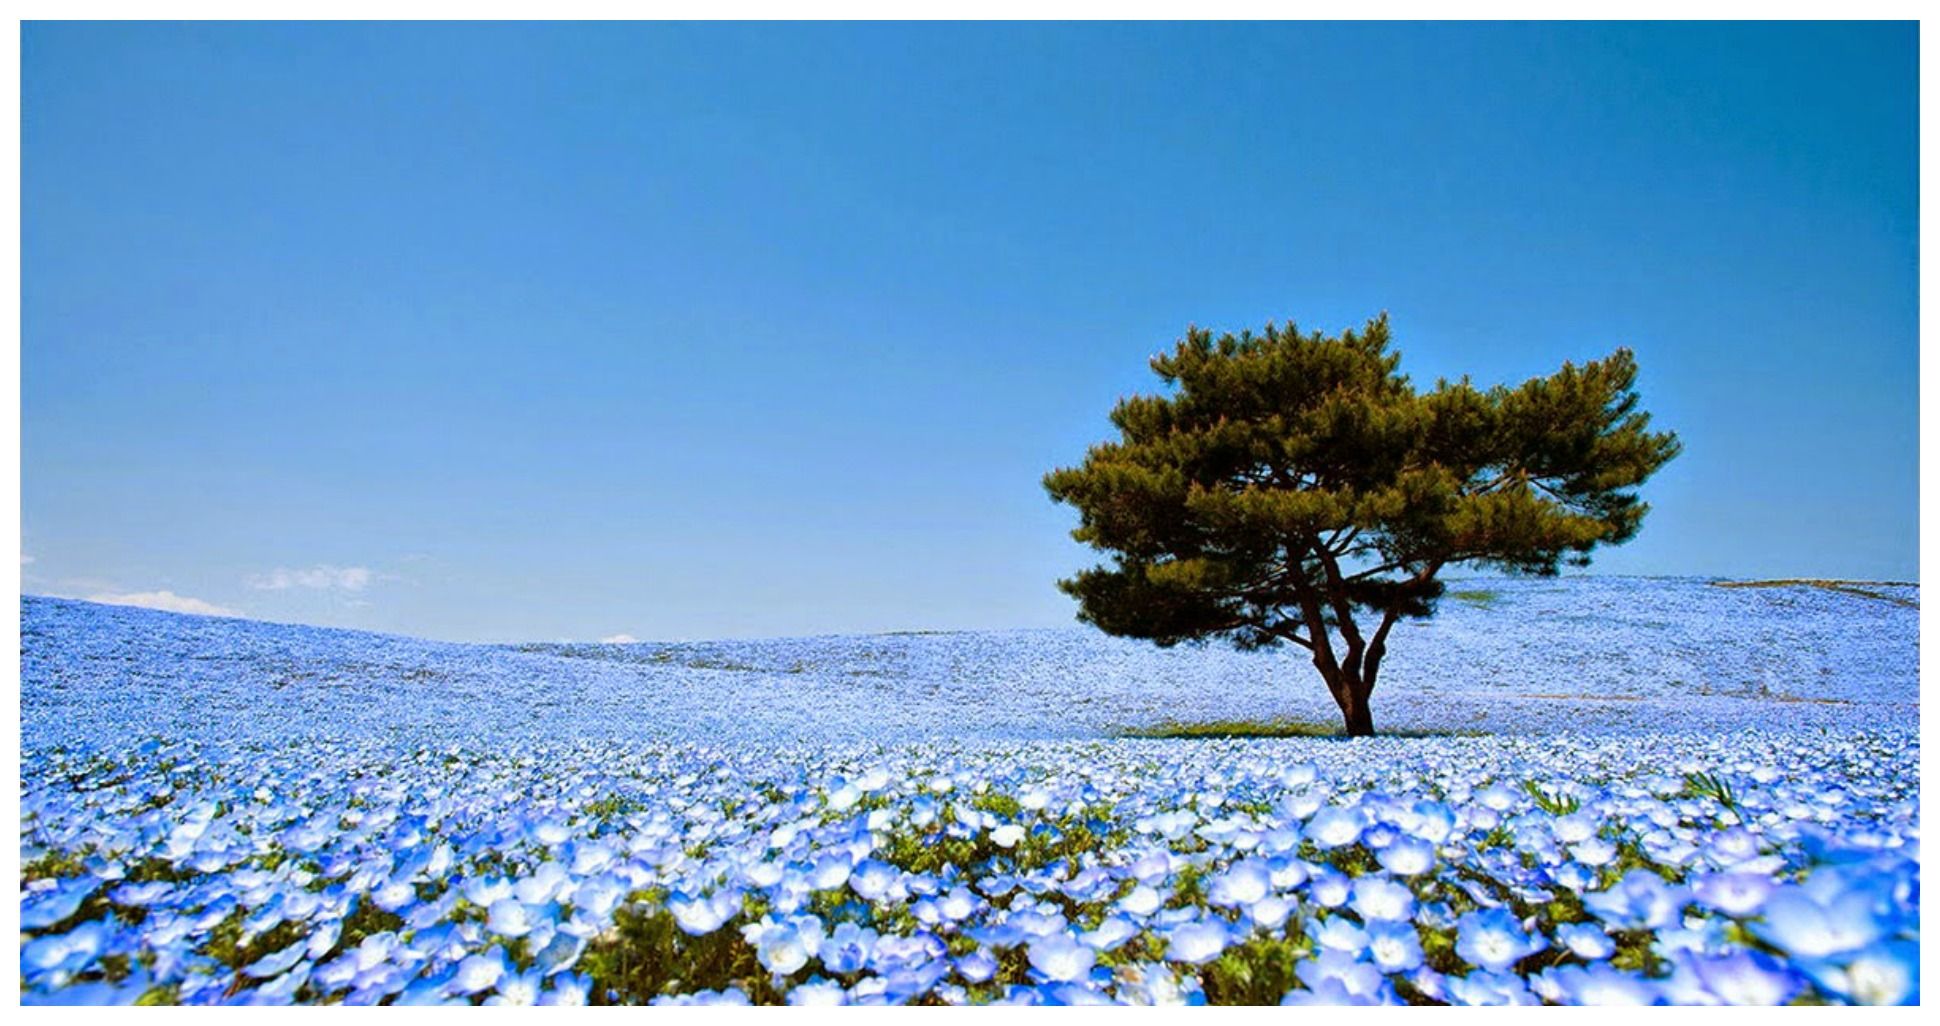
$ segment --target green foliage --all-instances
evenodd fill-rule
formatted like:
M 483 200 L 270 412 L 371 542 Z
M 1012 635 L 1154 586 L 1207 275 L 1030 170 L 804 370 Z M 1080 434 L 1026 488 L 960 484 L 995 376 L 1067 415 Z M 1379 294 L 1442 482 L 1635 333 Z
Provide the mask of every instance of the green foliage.
M 1499 595 L 1496 591 L 1484 589 L 1460 590 L 1448 593 L 1448 597 L 1472 606 L 1483 609 L 1492 608 L 1499 599 Z
M 352 911 L 343 921 L 339 942 L 340 946 L 346 950 L 359 944 L 367 937 L 378 933 L 402 931 L 406 924 L 400 916 L 384 910 L 369 900 L 359 900 Z
M 1149 726 L 1121 728 L 1113 733 L 1118 737 L 1142 739 L 1222 739 L 1303 738 L 1339 739 L 1345 736 L 1338 726 L 1284 718 L 1268 720 L 1222 720 L 1183 722 L 1170 720 Z M 1389 737 L 1410 737 L 1482 736 L 1481 731 L 1412 730 L 1387 731 Z
M 668 909 L 651 903 L 618 909 L 612 928 L 588 946 L 579 964 L 592 980 L 591 997 L 595 1003 L 644 1004 L 656 996 L 739 987 L 756 1003 L 780 1004 L 786 997 L 737 928 L 726 927 L 698 937 L 685 935 Z
M 619 820 L 646 811 L 648 807 L 646 803 L 635 797 L 616 794 L 610 794 L 585 805 L 582 811 L 588 817 L 607 822 Z
M 1296 964 L 1311 956 L 1313 945 L 1303 938 L 1283 936 L 1255 935 L 1230 947 L 1201 971 L 1201 979 L 1208 1005 L 1277 1005 L 1289 991 L 1300 988 L 1295 972 Z
M 1271 720 L 1221 720 L 1197 722 L 1166 721 L 1152 726 L 1123 729 L 1117 732 L 1118 736 L 1132 738 L 1171 739 L 1277 738 L 1298 737 L 1328 738 L 1340 736 L 1339 728 L 1331 725 L 1282 718 Z
M 1709 799 L 1728 809 L 1736 810 L 1737 806 L 1736 798 L 1728 782 L 1717 775 L 1700 772 L 1687 774 L 1685 781 L 1684 795 L 1688 797 Z
M 995 867 L 1008 872 L 1026 872 L 1041 869 L 1061 860 L 1075 862 L 1087 855 L 1123 842 L 1122 829 L 1100 833 L 1112 819 L 1108 808 L 1089 808 L 1070 815 L 1018 820 L 1025 829 L 1023 837 L 1010 849 L 997 845 L 988 831 L 978 830 L 961 837 L 949 828 L 957 821 L 953 811 L 946 807 L 943 814 L 927 827 L 887 832 L 876 857 L 911 873 L 936 874 L 952 867 L 964 871 Z M 1010 803 L 980 795 L 970 804 L 983 800 L 1000 807 Z
M 23 861 L 21 867 L 21 887 L 33 881 L 43 879 L 66 879 L 81 876 L 87 871 L 82 861 L 82 853 L 64 850 L 53 850 L 29 861 Z
M 1533 780 L 1525 780 L 1522 786 L 1540 810 L 1552 816 L 1568 815 L 1579 810 L 1581 802 L 1573 796 L 1552 794 Z
M 1477 388 L 1466 379 L 1419 391 L 1402 375 L 1385 316 L 1336 336 L 1268 325 L 1262 334 L 1219 335 L 1197 328 L 1150 364 L 1171 392 L 1122 399 L 1110 414 L 1120 438 L 1092 446 L 1081 466 L 1052 471 L 1043 481 L 1052 498 L 1079 510 L 1076 537 L 1113 558 L 1059 584 L 1080 602 L 1079 618 L 1111 634 L 1148 639 L 1162 645 L 1220 637 L 1246 648 L 1292 643 L 1308 647 L 1355 734 L 1372 731 L 1364 703 L 1375 682 L 1390 628 L 1399 618 L 1431 616 L 1444 587 L 1435 577 L 1446 566 L 1469 565 L 1545 575 L 1588 562 L 1593 548 L 1633 538 L 1647 509 L 1634 490 L 1680 450 L 1673 434 L 1651 432 L 1634 388 L 1637 366 L 1628 349 L 1512 387 Z

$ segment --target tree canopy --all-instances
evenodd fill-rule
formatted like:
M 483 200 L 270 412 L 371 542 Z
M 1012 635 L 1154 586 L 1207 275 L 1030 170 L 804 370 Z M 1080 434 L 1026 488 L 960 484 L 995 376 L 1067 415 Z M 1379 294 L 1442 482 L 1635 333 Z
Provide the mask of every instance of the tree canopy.
M 1052 471 L 1043 481 L 1053 499 L 1078 508 L 1077 538 L 1113 558 L 1058 584 L 1080 602 L 1079 618 L 1115 635 L 1149 639 L 1164 646 L 1222 636 L 1246 648 L 1291 643 L 1309 650 L 1354 735 L 1373 731 L 1368 705 L 1392 627 L 1400 618 L 1430 616 L 1443 589 L 1436 574 L 1460 564 L 1542 576 L 1589 563 L 1593 548 L 1634 538 L 1648 509 L 1635 490 L 1681 449 L 1673 433 L 1652 431 L 1634 388 L 1637 366 L 1629 349 L 1511 387 L 1477 388 L 1466 378 L 1419 392 L 1401 372 L 1385 314 L 1336 336 L 1268 324 L 1262 333 L 1221 334 L 1193 327 L 1174 349 L 1150 360 L 1169 393 L 1121 399 L 1110 415 L 1121 438 L 1092 446 L 1081 466 Z

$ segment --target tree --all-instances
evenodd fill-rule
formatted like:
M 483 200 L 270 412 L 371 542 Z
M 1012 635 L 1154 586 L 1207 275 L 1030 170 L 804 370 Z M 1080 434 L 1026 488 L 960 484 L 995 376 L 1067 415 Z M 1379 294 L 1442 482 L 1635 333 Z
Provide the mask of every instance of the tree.
M 1479 390 L 1466 378 L 1418 392 L 1401 373 L 1385 314 L 1336 337 L 1268 325 L 1263 334 L 1220 335 L 1197 328 L 1150 364 L 1172 393 L 1122 399 L 1110 413 L 1121 438 L 1092 446 L 1081 466 L 1052 471 L 1043 481 L 1053 499 L 1076 507 L 1082 519 L 1073 536 L 1114 558 L 1058 584 L 1080 602 L 1079 618 L 1113 635 L 1149 639 L 1164 647 L 1222 637 L 1245 649 L 1292 643 L 1308 650 L 1354 737 L 1374 733 L 1369 703 L 1397 620 L 1431 615 L 1444 588 L 1436 574 L 1461 564 L 1548 576 L 1564 565 L 1586 566 L 1596 545 L 1622 543 L 1636 535 L 1647 509 L 1634 490 L 1681 450 L 1673 433 L 1651 433 L 1635 392 L 1636 363 L 1629 349 L 1522 384 Z

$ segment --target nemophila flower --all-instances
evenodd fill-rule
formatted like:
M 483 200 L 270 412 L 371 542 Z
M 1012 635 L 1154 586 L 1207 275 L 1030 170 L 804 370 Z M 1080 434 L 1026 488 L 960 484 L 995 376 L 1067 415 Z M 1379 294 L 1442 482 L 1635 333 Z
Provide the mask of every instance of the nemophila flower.
M 1684 888 L 1671 886 L 1655 873 L 1644 869 L 1633 869 L 1605 891 L 1587 893 L 1582 898 L 1585 908 L 1605 922 L 1619 929 L 1657 929 L 1675 920 L 1690 897 Z
M 1468 913 L 1458 918 L 1456 952 L 1464 961 L 1494 973 L 1505 973 L 1519 960 L 1544 949 L 1544 945 L 1525 932 L 1513 914 L 1504 909 L 1487 909 Z
M 1044 937 L 1063 932 L 1068 922 L 1063 914 L 1054 910 L 1040 912 L 1037 908 L 1021 907 L 1014 904 L 1012 913 L 1007 917 L 1007 922 L 1027 937 Z
M 1874 896 L 1863 891 L 1832 895 L 1828 900 L 1818 900 L 1801 886 L 1786 886 L 1777 889 L 1767 897 L 1762 906 L 1762 921 L 1752 924 L 1751 929 L 1762 939 L 1794 956 L 1807 959 L 1817 959 L 1862 948 L 1880 938 L 1886 931 L 1876 910 Z
M 1718 865 L 1729 866 L 1744 862 L 1759 855 L 1761 846 L 1756 835 L 1743 827 L 1734 827 L 1712 834 L 1705 847 L 1706 854 Z
M 571 901 L 575 909 L 585 912 L 597 918 L 603 918 L 610 915 L 626 897 L 628 888 L 617 877 L 603 873 L 581 881 L 572 892 Z
M 1163 904 L 1163 897 L 1151 886 L 1142 884 L 1135 887 L 1120 900 L 1119 908 L 1135 916 L 1147 916 L 1157 911 Z
M 960 957 L 955 962 L 955 970 L 963 979 L 971 983 L 981 983 L 993 978 L 998 968 L 998 962 L 987 950 L 978 949 Z M 845 970 L 837 970 L 831 965 L 831 970 L 840 972 Z
M 1917 1004 L 1919 1000 L 1919 947 L 1917 941 L 1885 941 L 1834 959 L 1806 961 L 1800 966 L 1826 992 L 1855 1003 L 1869 1005 Z
M 488 908 L 495 903 L 512 897 L 512 886 L 510 881 L 495 877 L 471 877 L 460 886 L 460 893 L 470 903 L 481 908 Z
M 100 881 L 91 877 L 80 877 L 62 881 L 50 890 L 43 891 L 23 899 L 21 909 L 21 927 L 25 930 L 46 929 L 71 917 L 80 908 L 80 904 L 100 888 Z
M 1296 977 L 1309 988 L 1304 996 L 1300 991 L 1290 992 L 1282 1003 L 1369 1004 L 1382 1003 L 1382 991 L 1390 986 L 1379 968 L 1347 951 L 1328 948 L 1313 958 L 1302 962 L 1296 967 Z
M 1056 982 L 1070 982 L 1085 977 L 1097 960 L 1092 948 L 1061 932 L 1033 940 L 1028 946 L 1028 959 L 1033 968 L 1045 979 Z
M 773 973 L 787 975 L 803 967 L 809 959 L 816 956 L 825 938 L 823 926 L 819 918 L 811 915 L 776 922 L 766 917 L 760 922 L 743 928 L 744 939 L 755 947 L 758 960 Z
M 1269 930 L 1277 929 L 1283 924 L 1295 908 L 1295 903 L 1290 899 L 1277 895 L 1270 895 L 1246 908 L 1246 916 L 1256 927 Z
M 831 854 L 818 858 L 809 876 L 809 883 L 817 890 L 828 890 L 840 887 L 847 882 L 852 870 L 852 864 L 849 857 Z
M 543 981 L 541 972 L 536 969 L 523 973 L 506 973 L 496 984 L 496 993 L 483 1002 L 488 1005 L 532 1006 L 539 1002 Z
M 681 930 L 691 936 L 702 936 L 720 928 L 729 916 L 729 912 L 718 907 L 716 903 L 706 897 L 691 899 L 675 897 L 667 901 L 667 907 Z
M 1740 950 L 1724 954 L 1709 954 L 1695 951 L 1681 952 L 1673 957 L 1677 972 L 1688 974 L 1703 991 L 1702 1000 L 1729 1005 L 1773 1006 L 1787 1003 L 1803 989 L 1804 982 L 1799 975 L 1788 970 L 1761 952 Z M 1700 996 L 1685 994 L 1683 1004 Z
M 946 921 L 957 922 L 968 918 L 976 912 L 980 903 L 968 889 L 957 885 L 937 900 L 936 905 L 939 913 Z
M 456 970 L 448 985 L 450 992 L 460 994 L 475 994 L 494 987 L 509 969 L 501 949 L 493 948 L 484 953 L 467 956 L 457 965 Z
M 866 859 L 855 866 L 848 879 L 848 886 L 859 896 L 868 901 L 876 901 L 887 896 L 901 875 L 901 871 L 895 867 L 875 859 Z
M 1546 970 L 1542 975 L 1545 990 L 1551 991 L 1557 1003 L 1575 1005 L 1649 1005 L 1657 1002 L 1658 992 L 1649 982 L 1613 968 L 1608 963 L 1599 962 L 1586 966 L 1562 966 Z
M 147 907 L 165 903 L 170 895 L 175 891 L 175 885 L 164 881 L 152 881 L 145 883 L 128 883 L 115 888 L 110 894 L 110 898 L 115 904 L 133 907 Z
M 1346 917 L 1335 915 L 1313 921 L 1307 932 L 1323 949 L 1343 951 L 1357 956 L 1366 949 L 1369 940 L 1368 935 L 1362 928 Z
M 1207 899 L 1210 903 L 1225 907 L 1234 907 L 1253 904 L 1266 896 L 1270 887 L 1270 870 L 1262 860 L 1248 859 L 1235 863 L 1209 880 L 1207 890 Z
M 1475 797 L 1482 807 L 1495 812 L 1503 812 L 1516 806 L 1521 799 L 1516 790 L 1498 782 L 1492 783 L 1478 792 Z
M 1104 919 L 1096 929 L 1082 933 L 1081 938 L 1085 944 L 1097 950 L 1104 951 L 1113 950 L 1139 933 L 1139 929 L 1129 921 L 1121 916 L 1114 915 Z
M 1479 970 L 1463 976 L 1448 975 L 1441 978 L 1442 989 L 1449 1003 L 1467 1006 L 1508 1006 L 1541 1004 L 1540 999 L 1516 976 Z
M 1407 886 L 1391 879 L 1377 876 L 1363 876 L 1354 880 L 1349 906 L 1366 921 L 1385 920 L 1406 920 L 1412 917 L 1415 906 L 1415 896 Z
M 877 932 L 850 921 L 837 924 L 822 940 L 818 948 L 819 957 L 826 968 L 833 973 L 849 973 L 859 971 L 868 964 L 878 938 Z
M 1346 904 L 1352 895 L 1352 878 L 1328 866 L 1320 866 L 1311 871 L 1308 893 L 1314 902 L 1325 908 L 1337 908 Z
M 1423 964 L 1423 951 L 1418 933 L 1414 925 L 1408 922 L 1381 921 L 1369 924 L 1366 931 L 1367 937 L 1366 949 L 1368 958 L 1385 973 L 1393 974 L 1415 969 Z
M 797 985 L 788 992 L 787 1003 L 792 1006 L 827 1007 L 847 1004 L 847 991 L 840 983 L 818 977 Z
M 523 937 L 534 929 L 536 923 L 529 907 L 515 898 L 505 898 L 493 903 L 488 910 L 487 929 L 499 935 L 509 937 Z
M 1402 835 L 1397 824 L 1383 820 L 1376 820 L 1365 827 L 1361 832 L 1360 841 L 1369 849 L 1377 852 L 1391 844 Z
M 1214 919 L 1199 919 L 1176 926 L 1166 934 L 1166 957 L 1172 961 L 1201 964 L 1215 958 L 1224 951 L 1231 941 L 1230 933 L 1223 923 Z
M 1013 848 L 1025 838 L 1025 829 L 1014 822 L 997 827 L 990 831 L 990 838 L 992 842 L 1001 848 Z
M 1417 837 L 1405 836 L 1397 838 L 1376 853 L 1377 861 L 1387 870 L 1400 876 L 1416 876 L 1427 872 L 1435 865 L 1436 855 L 1434 844 Z
M 1360 810 L 1330 806 L 1318 810 L 1307 824 L 1305 832 L 1317 847 L 1330 850 L 1356 842 L 1360 838 L 1363 827 L 1363 819 Z
M 1556 929 L 1556 939 L 1577 957 L 1594 961 L 1610 957 L 1616 950 L 1615 942 L 1603 928 L 1593 923 L 1569 923 L 1559 925 Z
M 22 975 L 34 976 L 55 972 L 76 973 L 90 965 L 106 945 L 110 937 L 108 924 L 99 920 L 82 924 L 63 934 L 38 937 L 24 944 L 21 951 Z
M 1562 844 L 1571 845 L 1587 841 L 1596 835 L 1599 825 L 1597 818 L 1589 813 L 1580 811 L 1557 817 L 1550 822 L 1550 829 L 1556 841 Z

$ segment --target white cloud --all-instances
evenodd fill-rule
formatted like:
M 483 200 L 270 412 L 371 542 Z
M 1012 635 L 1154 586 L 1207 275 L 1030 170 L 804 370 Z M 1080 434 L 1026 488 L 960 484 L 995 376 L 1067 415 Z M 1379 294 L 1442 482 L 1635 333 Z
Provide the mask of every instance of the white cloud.
M 627 633 L 620 633 L 613 635 L 601 638 L 600 642 L 604 644 L 629 644 L 638 642 L 639 639 Z
M 88 596 L 88 601 L 107 604 L 142 607 L 174 612 L 216 616 L 239 617 L 245 615 L 239 611 L 191 597 L 177 595 L 167 589 L 150 592 L 124 593 L 96 593 Z
M 261 590 L 286 590 L 294 588 L 318 589 L 338 589 L 355 592 L 366 588 L 375 576 L 370 569 L 363 567 L 339 567 L 321 564 L 307 569 L 278 568 L 269 574 L 253 575 L 247 579 L 248 586 Z

